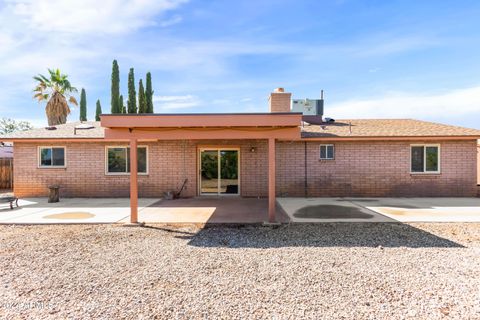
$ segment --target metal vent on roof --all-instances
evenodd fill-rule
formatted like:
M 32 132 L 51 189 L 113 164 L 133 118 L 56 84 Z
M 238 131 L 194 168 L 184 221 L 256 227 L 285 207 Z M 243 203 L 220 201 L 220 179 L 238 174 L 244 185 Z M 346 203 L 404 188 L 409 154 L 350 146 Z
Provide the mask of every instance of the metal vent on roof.
M 91 124 L 87 123 L 83 123 L 74 127 L 76 128 L 74 129 L 92 129 L 95 127 Z
M 95 128 L 92 124 L 86 123 L 82 123 L 74 127 L 74 135 L 78 134 L 77 133 L 77 130 L 87 130 Z

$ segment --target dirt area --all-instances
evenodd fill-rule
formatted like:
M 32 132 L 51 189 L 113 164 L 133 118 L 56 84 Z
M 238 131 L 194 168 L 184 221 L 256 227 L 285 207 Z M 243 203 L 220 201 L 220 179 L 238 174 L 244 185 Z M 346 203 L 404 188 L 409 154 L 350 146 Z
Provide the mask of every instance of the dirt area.
M 178 229 L 154 226 L 136 228 L 114 225 L 88 225 L 0 226 L 0 318 L 24 318 L 47 319 L 67 318 L 84 319 L 110 318 L 209 319 L 219 318 L 314 319 L 444 319 L 479 319 L 480 305 L 478 290 L 480 283 L 480 224 L 327 223 L 321 224 L 284 225 L 277 228 L 262 227 L 224 228 L 216 227 L 201 229 L 186 226 Z

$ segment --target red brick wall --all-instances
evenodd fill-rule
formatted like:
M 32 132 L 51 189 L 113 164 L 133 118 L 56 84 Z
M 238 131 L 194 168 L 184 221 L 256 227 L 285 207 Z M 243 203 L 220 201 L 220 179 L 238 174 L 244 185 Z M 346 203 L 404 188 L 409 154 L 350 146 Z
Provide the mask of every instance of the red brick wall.
M 270 112 L 290 112 L 291 104 L 291 93 L 281 92 L 272 92 L 269 97 L 269 108 Z
M 477 147 L 477 184 L 480 185 L 480 144 L 478 144 Z
M 480 197 L 480 140 L 478 140 L 477 151 L 477 196 Z
M 129 175 L 105 175 L 105 146 L 112 144 L 104 143 L 78 143 L 54 144 L 66 146 L 67 167 L 63 169 L 37 168 L 37 144 L 16 143 L 14 153 L 15 178 L 14 190 L 15 194 L 22 197 L 33 196 L 44 196 L 48 194 L 47 186 L 51 184 L 59 184 L 61 188 L 61 195 L 68 197 L 125 197 L 129 195 Z M 190 177 L 195 175 L 195 167 L 196 159 L 195 152 L 187 152 L 185 160 L 186 164 L 186 172 L 183 172 L 183 147 L 172 143 L 153 144 L 149 143 L 145 144 L 149 146 L 149 176 L 139 175 L 138 181 L 139 185 L 139 192 L 141 196 L 157 196 L 165 191 L 179 188 L 182 182 L 183 177 Z M 193 195 L 196 187 L 190 185 L 185 194 Z
M 308 196 L 474 196 L 476 192 L 476 159 L 477 155 L 476 142 L 445 141 L 441 143 L 441 175 L 413 175 L 409 174 L 410 158 L 410 142 L 349 142 L 335 143 L 335 160 L 319 161 L 319 142 L 307 142 Z M 44 196 L 48 195 L 47 186 L 51 184 L 60 184 L 62 197 L 127 197 L 129 193 L 129 175 L 115 176 L 105 175 L 105 146 L 112 143 L 74 143 L 54 144 L 67 146 L 67 169 L 37 169 L 37 144 L 29 143 L 16 143 L 14 150 L 14 191 L 17 196 L 23 197 Z M 267 142 L 258 140 L 232 141 L 216 140 L 214 141 L 178 141 L 147 143 L 141 145 L 149 145 L 149 174 L 145 176 L 139 175 L 139 193 L 141 197 L 161 197 L 164 191 L 178 190 L 186 177 L 189 181 L 183 196 L 195 196 L 197 192 L 197 146 L 225 145 L 240 147 L 240 165 L 241 195 L 251 197 L 266 196 L 268 192 L 268 171 Z M 304 142 L 278 142 L 277 147 L 277 194 L 285 196 L 304 196 L 305 192 Z M 255 147 L 255 151 L 251 153 L 251 147 Z
M 119 144 L 105 143 L 74 143 L 42 144 L 42 146 L 66 146 L 67 168 L 55 169 L 37 168 L 38 144 L 30 143 L 15 143 L 14 180 L 14 193 L 20 197 L 48 196 L 47 186 L 53 184 L 59 184 L 61 188 L 61 196 L 68 197 L 129 197 L 129 175 L 105 175 L 105 146 Z M 149 175 L 139 175 L 139 196 L 144 197 L 161 197 L 165 191 L 179 190 L 185 178 L 188 178 L 187 188 L 181 195 L 188 197 L 197 195 L 197 146 L 224 145 L 240 147 L 240 188 L 242 196 L 265 196 L 267 192 L 267 186 L 266 141 L 253 141 L 175 141 L 138 144 L 148 146 Z M 256 152 L 249 152 L 252 146 L 256 147 Z
M 476 141 L 447 141 L 439 142 L 441 149 L 441 174 L 410 174 L 410 142 L 391 142 L 349 142 L 335 143 L 335 160 L 319 160 L 319 142 L 307 142 L 307 191 L 309 196 L 460 196 L 476 196 Z M 277 144 L 277 157 L 281 158 L 277 161 L 277 191 L 278 195 L 299 196 L 304 196 L 305 192 L 304 182 L 305 172 L 304 142 L 288 143 L 282 142 Z

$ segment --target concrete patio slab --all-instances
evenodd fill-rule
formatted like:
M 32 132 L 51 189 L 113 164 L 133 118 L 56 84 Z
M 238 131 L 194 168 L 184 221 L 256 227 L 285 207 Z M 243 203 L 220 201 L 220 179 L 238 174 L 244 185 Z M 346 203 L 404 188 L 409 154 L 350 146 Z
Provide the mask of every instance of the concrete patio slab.
M 374 211 L 400 222 L 480 222 L 480 198 L 381 198 L 376 202 L 364 202 L 361 204 Z
M 480 222 L 480 198 L 474 198 L 279 198 L 278 202 L 293 222 Z
M 19 200 L 19 207 L 11 211 L 8 205 L 0 205 L 0 224 L 45 224 L 100 223 L 116 223 L 129 217 L 130 211 L 130 202 L 128 198 L 65 198 L 57 203 L 48 203 L 46 198 L 29 198 Z M 139 200 L 139 210 L 140 212 L 146 207 L 158 201 L 158 199 L 148 199 L 144 198 Z
M 333 222 L 480 222 L 480 198 L 278 198 L 277 217 L 278 222 L 314 223 Z M 212 223 L 236 224 L 251 223 L 264 223 L 267 219 L 268 204 L 266 199 L 231 197 L 200 197 L 174 200 L 139 199 L 139 222 L 172 224 L 191 223 L 199 224 Z M 130 203 L 128 198 L 66 198 L 58 203 L 48 203 L 46 198 L 33 198 L 19 200 L 20 207 L 10 211 L 9 204 L 0 204 L 0 224 L 53 224 L 92 223 L 123 223 L 129 221 Z
M 139 213 L 139 221 L 147 223 L 194 223 L 198 224 L 213 223 L 235 224 L 248 223 L 262 223 L 268 220 L 268 200 L 261 198 L 245 198 L 229 196 L 227 197 L 202 197 L 172 200 L 162 200 L 151 206 L 146 208 Z M 288 222 L 290 218 L 278 207 L 277 214 L 277 220 L 280 222 Z

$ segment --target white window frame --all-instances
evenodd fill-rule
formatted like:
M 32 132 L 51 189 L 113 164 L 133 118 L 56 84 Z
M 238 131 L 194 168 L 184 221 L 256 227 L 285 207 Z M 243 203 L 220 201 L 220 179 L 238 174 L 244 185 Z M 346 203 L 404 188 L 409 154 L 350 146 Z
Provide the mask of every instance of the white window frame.
M 320 144 L 319 149 L 319 160 L 335 160 L 335 145 L 333 144 Z M 328 158 L 328 148 L 330 145 L 333 149 L 333 156 L 332 158 Z M 322 147 L 326 147 L 326 158 L 322 158 L 321 155 L 321 149 Z
M 109 146 L 105 146 L 105 157 L 104 155 L 105 163 L 105 175 L 110 176 L 117 176 L 122 175 L 129 176 L 131 172 L 109 172 L 108 169 L 108 149 L 111 148 L 125 148 L 127 149 L 131 147 L 128 145 L 107 145 Z M 147 145 L 138 145 L 137 148 L 146 148 L 146 172 L 139 172 L 136 174 L 145 176 L 149 174 L 149 146 Z
M 413 175 L 417 174 L 421 175 L 430 174 L 440 174 L 441 172 L 441 145 L 439 144 L 411 144 L 410 147 L 410 157 L 409 168 L 410 174 L 414 174 Z M 412 147 L 423 147 L 424 149 L 424 157 L 423 162 L 424 160 L 423 167 L 423 172 L 413 172 L 412 169 Z M 429 147 L 437 147 L 438 149 L 438 170 L 436 171 L 426 171 L 426 148 Z
M 67 150 L 66 146 L 38 146 L 37 151 L 37 168 L 42 169 L 59 169 L 66 168 L 67 166 Z M 52 148 L 64 149 L 64 165 L 62 166 L 57 165 L 53 165 L 53 150 L 52 151 L 52 165 L 42 165 L 41 162 L 41 150 L 43 149 L 54 149 Z

